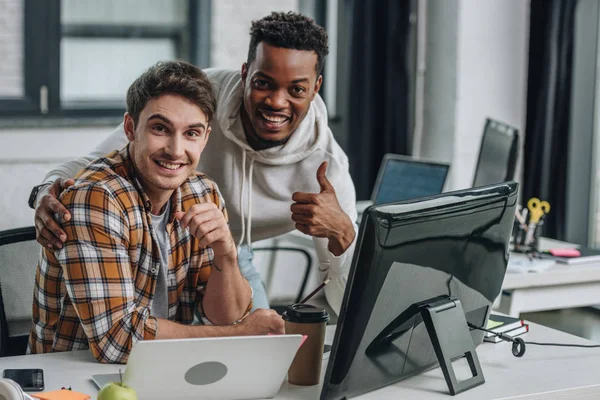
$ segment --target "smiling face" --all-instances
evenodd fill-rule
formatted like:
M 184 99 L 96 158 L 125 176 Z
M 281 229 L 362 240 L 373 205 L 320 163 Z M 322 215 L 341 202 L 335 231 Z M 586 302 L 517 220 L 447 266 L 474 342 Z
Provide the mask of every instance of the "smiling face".
M 194 103 L 179 95 L 173 94 L 166 94 L 156 98 L 151 98 L 141 112 L 136 126 L 132 117 L 127 112 L 124 122 L 125 132 L 131 143 L 130 150 L 136 169 L 137 176 L 153 205 L 153 212 L 159 211 L 175 189 L 182 185 L 193 172 L 198 164 L 202 152 L 206 144 L 210 131 L 205 113 Z
M 296 50 L 272 46 L 261 41 L 256 48 L 256 57 L 249 66 L 245 62 L 242 68 L 242 83 L 244 91 L 244 98 L 242 110 L 242 120 L 248 142 L 253 149 L 259 150 L 279 145 L 286 142 L 306 115 L 312 101 L 319 90 L 322 82 L 322 77 L 316 73 L 317 55 L 314 51 Z

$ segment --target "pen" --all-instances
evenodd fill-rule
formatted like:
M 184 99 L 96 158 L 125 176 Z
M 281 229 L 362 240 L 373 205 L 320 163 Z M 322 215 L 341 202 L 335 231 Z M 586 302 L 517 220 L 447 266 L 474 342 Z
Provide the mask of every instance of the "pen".
M 320 291 L 323 287 L 329 283 L 330 279 L 331 278 L 328 278 L 322 283 L 306 297 L 302 300 L 301 299 L 300 304 L 303 304 L 311 298 Z
M 537 223 L 533 221 L 530 220 L 526 237 L 525 241 L 525 245 L 529 245 L 533 242 L 535 230 L 536 230 Z
M 515 210 L 515 216 L 520 224 L 523 230 L 527 232 L 528 230 L 528 228 L 525 221 L 521 215 L 520 215 L 518 211 Z

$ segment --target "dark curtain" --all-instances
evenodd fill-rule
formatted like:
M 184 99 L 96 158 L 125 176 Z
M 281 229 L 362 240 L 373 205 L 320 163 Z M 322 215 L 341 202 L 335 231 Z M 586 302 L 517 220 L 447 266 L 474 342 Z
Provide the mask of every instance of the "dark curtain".
M 349 38 L 348 44 L 347 103 L 347 145 L 350 162 L 350 171 L 355 184 L 358 199 L 369 199 L 382 158 L 387 153 L 409 154 L 408 144 L 410 132 L 408 119 L 410 93 L 409 82 L 409 20 L 411 9 L 411 1 L 387 0 L 366 1 L 362 0 L 346 0 Z
M 574 18 L 577 1 L 549 0 L 531 0 L 530 34 L 526 130 L 524 149 L 524 177 L 522 191 L 524 204 L 530 197 L 537 197 L 551 203 L 551 211 L 544 223 L 543 236 L 565 240 L 566 231 L 565 227 L 568 153 L 573 44 L 574 40 Z

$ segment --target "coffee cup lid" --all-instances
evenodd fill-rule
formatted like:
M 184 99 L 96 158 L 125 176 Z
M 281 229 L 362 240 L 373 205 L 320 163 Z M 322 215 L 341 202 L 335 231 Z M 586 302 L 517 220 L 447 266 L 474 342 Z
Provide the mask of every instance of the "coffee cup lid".
M 329 321 L 329 315 L 326 310 L 312 305 L 306 304 L 293 304 L 287 307 L 287 309 L 283 312 L 282 317 L 286 321 L 298 323 L 314 323 L 325 322 Z

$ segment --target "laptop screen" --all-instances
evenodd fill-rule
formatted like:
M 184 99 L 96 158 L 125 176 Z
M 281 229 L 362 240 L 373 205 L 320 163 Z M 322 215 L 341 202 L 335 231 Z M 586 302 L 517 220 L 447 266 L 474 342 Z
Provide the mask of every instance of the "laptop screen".
M 442 193 L 448 170 L 448 165 L 432 163 L 414 160 L 388 158 L 386 157 L 382 166 L 383 171 L 380 170 L 379 175 L 372 198 L 375 205 L 390 203 L 434 195 Z

